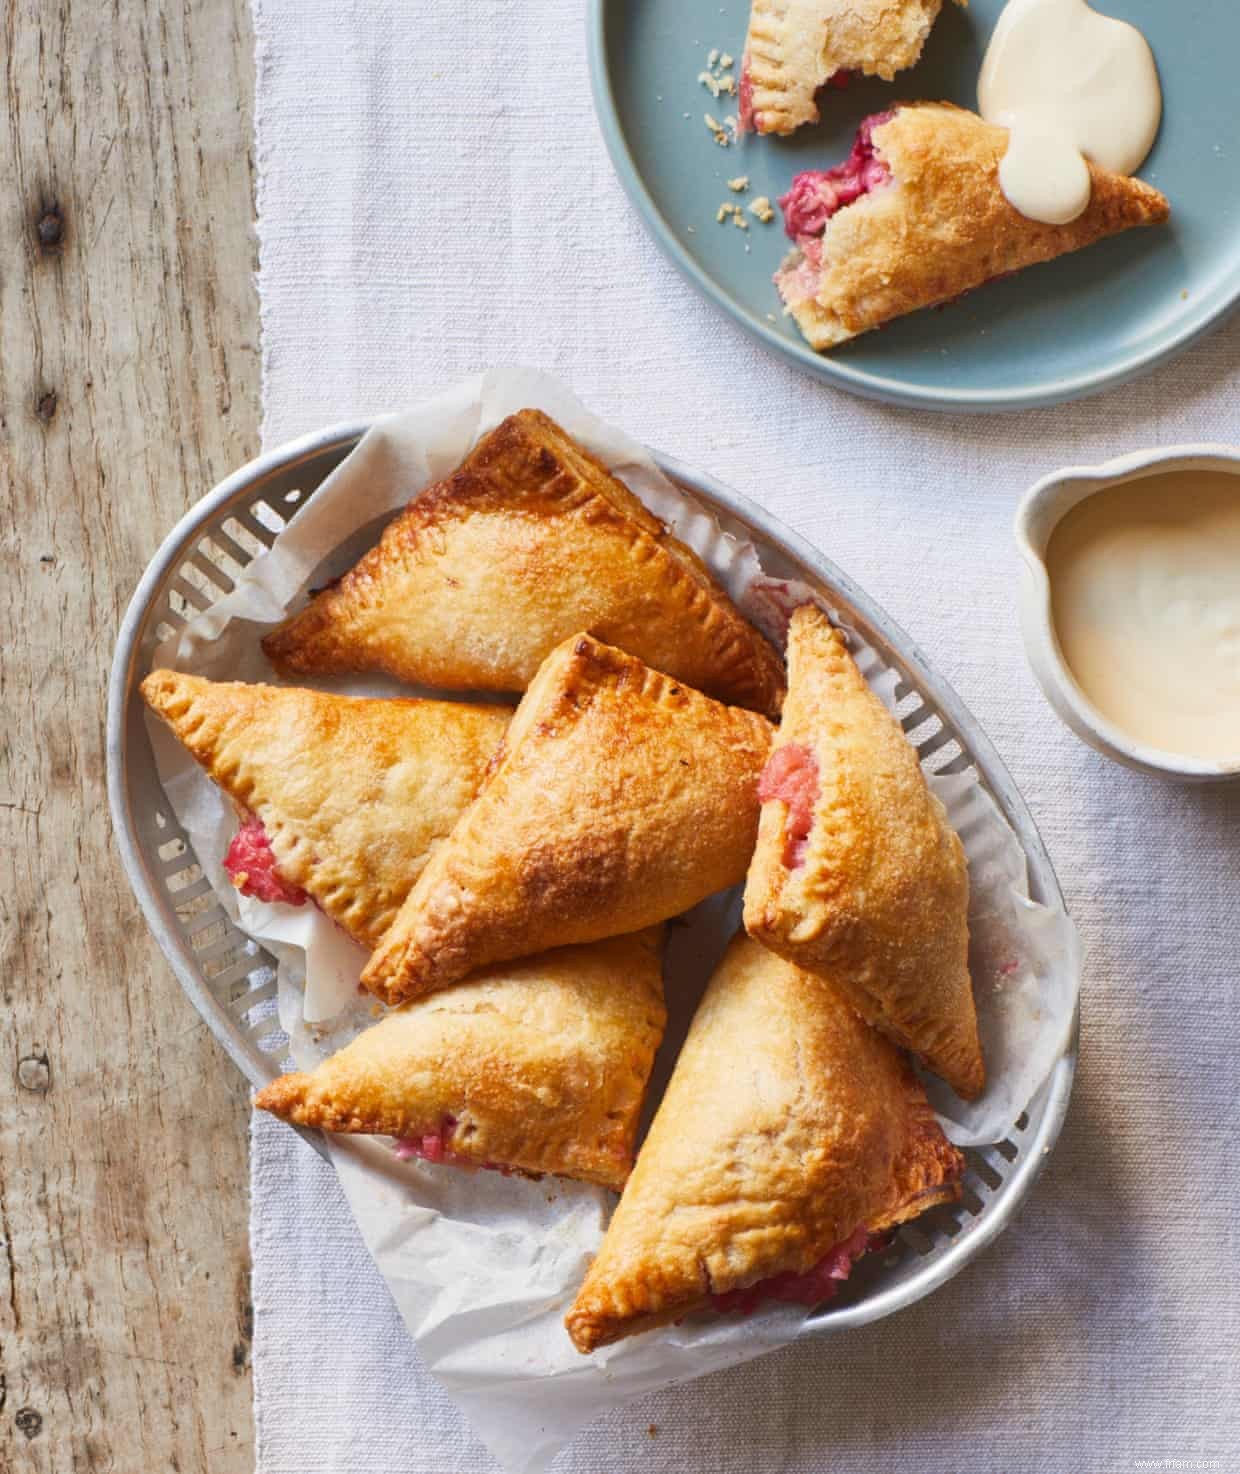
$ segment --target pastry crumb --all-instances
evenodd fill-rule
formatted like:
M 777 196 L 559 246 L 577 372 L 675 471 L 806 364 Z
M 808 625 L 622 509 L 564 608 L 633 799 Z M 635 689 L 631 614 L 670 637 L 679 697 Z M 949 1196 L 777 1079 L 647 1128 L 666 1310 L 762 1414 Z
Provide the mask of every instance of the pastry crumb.
M 749 187 L 749 176 L 742 175 L 727 181 L 727 186 L 732 192 L 739 193 L 746 191 Z
M 716 143 L 723 147 L 727 147 L 731 141 L 726 127 L 709 113 L 705 113 L 704 118 L 705 124 L 711 133 Z
M 749 212 L 762 223 L 767 224 L 771 223 L 775 217 L 775 211 L 768 197 L 760 196 L 749 205 Z
M 715 98 L 724 95 L 731 97 L 737 96 L 737 81 L 730 69 L 733 64 L 732 58 L 716 49 L 711 50 L 707 57 L 707 68 L 698 74 L 698 82 L 709 90 Z

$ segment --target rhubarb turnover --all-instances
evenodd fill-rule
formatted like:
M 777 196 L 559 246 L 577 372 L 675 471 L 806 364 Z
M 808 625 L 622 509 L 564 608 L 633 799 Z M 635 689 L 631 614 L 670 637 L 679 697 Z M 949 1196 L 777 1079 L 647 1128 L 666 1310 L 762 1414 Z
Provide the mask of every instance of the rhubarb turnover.
M 143 697 L 235 805 L 241 822 L 223 863 L 239 890 L 258 899 L 296 905 L 312 900 L 362 946 L 373 950 L 394 918 L 430 854 L 471 801 L 512 714 L 509 708 L 417 699 L 361 699 L 259 684 L 219 683 L 169 670 L 158 670 L 142 682 Z
M 740 123 L 743 130 L 767 134 L 790 134 L 802 125 L 818 121 L 817 92 L 826 85 L 844 86 L 855 72 L 890 81 L 896 73 L 915 65 L 941 8 L 942 0 L 753 0 L 740 83 Z
M 768 1299 L 812 1307 L 829 1299 L 860 1256 L 893 1227 L 958 1194 L 964 1159 L 947 1141 L 905 1057 L 813 978 L 743 936 L 733 940 L 701 1003 L 638 1161 L 565 1324 L 583 1353 L 703 1309 L 745 1313 Z
M 259 1092 L 255 1104 L 290 1122 L 337 1132 L 379 1134 L 397 1137 L 397 1156 L 453 1165 L 572 1177 L 620 1190 L 630 1172 L 643 1098 L 665 1023 L 658 928 L 647 932 L 548 952 L 522 961 L 481 970 L 459 985 L 393 1011 L 311 1072 L 281 1076 Z
M 442 688 L 518 692 L 525 689 L 545 657 L 564 639 L 582 628 L 719 699 L 775 715 L 783 693 L 782 665 L 776 651 L 741 615 L 695 554 L 668 531 L 623 484 L 541 412 L 525 409 L 482 438 L 456 473 L 423 491 L 386 529 L 380 541 L 356 566 L 263 640 L 265 654 L 285 673 L 383 671 L 403 681 Z
M 1046 224 L 1021 215 L 1006 199 L 999 182 L 999 167 L 1007 146 L 1008 130 L 987 123 L 972 113 L 944 103 L 917 103 L 873 116 L 861 124 L 849 159 L 832 169 L 799 173 L 781 202 L 787 233 L 797 245 L 774 278 L 788 310 L 813 348 L 823 351 L 909 312 L 950 301 L 989 281 L 1082 248 L 1131 227 L 1165 222 L 1171 210 L 1165 196 L 1148 184 L 1089 165 L 1092 189 L 1090 204 L 1079 217 L 1065 225 Z
M 426 866 L 363 977 L 364 984 L 391 1004 L 454 983 L 482 965 L 555 947 L 633 931 L 676 915 L 711 894 L 743 880 L 757 832 L 759 779 L 774 731 L 757 713 L 721 704 L 582 633 L 563 642 L 545 661 L 522 701 L 476 799 Z
M 863 679 L 840 634 L 816 607 L 805 605 L 792 615 L 788 646 L 789 692 L 775 745 L 759 787 L 762 809 L 758 840 L 745 888 L 744 923 L 751 937 L 824 980 L 865 1019 L 915 1054 L 965 1098 L 975 1098 L 985 1084 L 968 960 L 968 874 L 963 848 L 900 726 Z

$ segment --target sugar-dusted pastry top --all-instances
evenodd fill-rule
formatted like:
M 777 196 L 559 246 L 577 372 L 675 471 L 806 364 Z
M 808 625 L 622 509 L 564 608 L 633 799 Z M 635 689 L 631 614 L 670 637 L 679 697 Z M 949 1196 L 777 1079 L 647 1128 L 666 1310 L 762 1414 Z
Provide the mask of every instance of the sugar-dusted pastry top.
M 255 1104 L 289 1121 L 333 1131 L 391 1135 L 407 1140 L 406 1153 L 455 1163 L 570 1176 L 620 1190 L 630 1171 L 642 1102 L 666 1019 L 662 996 L 659 929 L 544 953 L 522 961 L 486 968 L 456 986 L 397 1009 L 311 1072 L 281 1076 L 259 1093 Z
M 997 171 L 1007 144 L 1007 130 L 986 123 L 972 113 L 945 103 L 904 104 L 863 124 L 862 133 L 881 170 L 871 169 L 864 190 L 839 197 L 833 170 L 799 177 L 784 202 L 787 222 L 799 248 L 775 277 L 785 303 L 812 347 L 823 351 L 908 312 L 951 300 L 991 280 L 1084 247 L 1128 228 L 1166 221 L 1171 207 L 1153 186 L 1091 166 L 1092 196 L 1086 211 L 1067 225 L 1044 224 L 1019 214 L 1003 195 Z M 815 182 L 825 178 L 826 206 L 815 217 L 811 207 Z
M 819 120 L 816 94 L 826 83 L 854 72 L 888 79 L 917 63 L 928 34 L 940 12 L 942 0 L 753 0 L 741 79 L 741 119 L 744 127 L 760 133 L 789 134 L 801 125 Z
M 505 707 L 436 701 L 347 698 L 304 689 L 215 681 L 162 669 L 142 682 L 143 697 L 244 815 L 247 834 L 257 819 L 282 881 L 307 893 L 360 944 L 373 949 L 389 926 L 434 847 L 445 838 L 474 795 L 513 713 Z M 262 857 L 257 832 L 246 852 Z
M 564 641 L 545 661 L 522 701 L 476 800 L 426 867 L 362 977 L 365 985 L 391 1003 L 448 985 L 488 962 L 634 930 L 671 917 L 743 878 L 757 832 L 757 785 L 774 729 L 757 713 L 723 705 L 583 633 Z
M 727 1309 L 733 1293 L 786 1272 L 807 1272 L 839 1245 L 859 1253 L 868 1234 L 888 1228 L 958 1194 L 963 1159 L 946 1140 L 905 1058 L 816 980 L 742 935 L 734 940 L 707 989 L 632 1175 L 565 1324 L 579 1350 L 587 1351 L 718 1302 Z
M 968 871 L 963 849 L 901 728 L 862 678 L 841 637 L 821 611 L 807 604 L 794 612 L 788 637 L 789 691 L 767 775 L 757 845 L 746 883 L 744 919 L 748 932 L 777 953 L 823 978 L 865 1018 L 917 1054 L 967 1099 L 981 1093 L 984 1076 L 968 962 Z M 797 845 L 790 849 L 788 827 L 796 793 Z
M 295 673 L 378 670 L 409 682 L 451 689 L 522 691 L 543 660 L 564 638 L 583 629 L 642 658 L 646 663 L 721 699 L 773 714 L 782 698 L 782 665 L 776 652 L 739 612 L 696 555 L 667 530 L 620 481 L 538 410 L 523 410 L 483 437 L 456 473 L 424 491 L 386 529 L 378 545 L 341 579 L 264 639 L 262 647 L 278 668 Z

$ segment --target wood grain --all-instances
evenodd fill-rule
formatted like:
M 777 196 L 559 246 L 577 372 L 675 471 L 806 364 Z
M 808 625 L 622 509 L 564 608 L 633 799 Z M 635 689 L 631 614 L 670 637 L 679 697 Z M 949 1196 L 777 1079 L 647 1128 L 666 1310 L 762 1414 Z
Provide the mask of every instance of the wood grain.
M 0 586 L 4 625 L 0 672 L 0 1356 L 0 1470 L 247 1473 L 252 1469 L 246 1179 L 247 1090 L 185 1000 L 147 934 L 113 851 L 104 791 L 104 691 L 116 625 L 144 565 L 184 507 L 258 448 L 258 371 L 250 146 L 253 55 L 245 0 L 0 0 L 5 103 L 0 119 Z

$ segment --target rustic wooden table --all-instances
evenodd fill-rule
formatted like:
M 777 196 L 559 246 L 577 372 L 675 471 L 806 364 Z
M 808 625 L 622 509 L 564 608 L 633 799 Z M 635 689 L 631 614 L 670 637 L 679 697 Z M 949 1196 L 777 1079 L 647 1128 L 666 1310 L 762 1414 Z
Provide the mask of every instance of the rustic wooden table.
M 3 1068 L 0 1072 L 0 1470 L 247 1474 L 253 1467 L 250 1397 L 246 1147 L 247 1089 L 189 1006 L 148 935 L 113 850 L 104 790 L 104 692 L 116 626 L 144 565 L 182 510 L 257 449 L 259 374 L 251 147 L 252 54 L 247 0 L 4 0 L 5 109 L 0 117 L 0 475 L 5 623 L 0 664 L 0 914 Z

